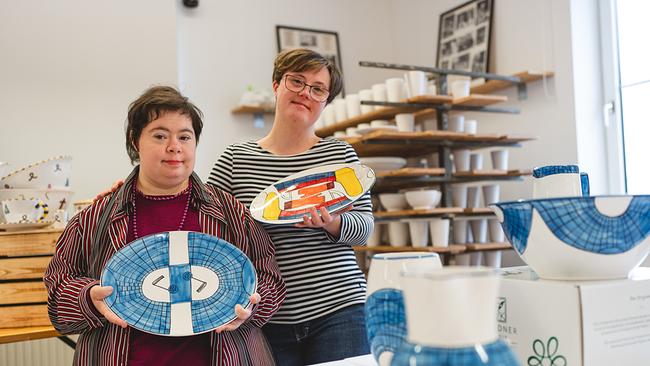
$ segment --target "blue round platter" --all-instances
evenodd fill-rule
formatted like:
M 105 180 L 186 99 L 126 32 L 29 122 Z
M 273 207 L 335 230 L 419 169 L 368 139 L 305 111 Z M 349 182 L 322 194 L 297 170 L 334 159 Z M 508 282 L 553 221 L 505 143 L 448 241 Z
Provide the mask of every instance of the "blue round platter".
M 246 255 L 230 243 L 213 236 L 196 232 L 176 231 L 155 234 L 140 238 L 123 247 L 109 259 L 102 273 L 101 286 L 113 286 L 113 293 L 104 300 L 108 307 L 131 326 L 141 331 L 164 336 L 186 336 L 208 332 L 235 319 L 234 307 L 239 304 L 245 307 L 250 305 L 250 296 L 256 291 L 257 279 L 254 267 Z

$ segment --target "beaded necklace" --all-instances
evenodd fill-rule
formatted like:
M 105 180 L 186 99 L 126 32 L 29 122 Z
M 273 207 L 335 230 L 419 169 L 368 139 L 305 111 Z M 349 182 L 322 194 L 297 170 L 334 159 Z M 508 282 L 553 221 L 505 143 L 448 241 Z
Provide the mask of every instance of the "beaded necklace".
M 166 196 L 157 196 L 147 195 L 137 189 L 137 185 L 135 182 L 133 185 L 132 206 L 133 204 L 133 223 L 132 223 L 134 238 L 139 238 L 137 227 L 137 218 L 136 199 L 136 195 L 139 195 L 148 200 L 161 201 L 168 201 L 180 197 L 178 196 L 187 195 L 187 199 L 180 223 L 178 227 L 177 231 L 180 231 L 183 227 L 186 219 L 190 204 L 191 192 L 191 188 L 192 184 L 190 180 L 186 189 L 174 195 Z

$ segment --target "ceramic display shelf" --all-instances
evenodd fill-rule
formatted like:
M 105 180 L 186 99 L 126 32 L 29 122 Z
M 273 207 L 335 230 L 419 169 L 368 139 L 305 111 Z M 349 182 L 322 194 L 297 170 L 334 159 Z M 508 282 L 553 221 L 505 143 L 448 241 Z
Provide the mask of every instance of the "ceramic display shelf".
M 375 174 L 371 169 L 362 164 L 332 164 L 306 170 L 289 176 L 269 186 L 252 201 L 250 208 L 252 216 L 258 221 L 271 224 L 286 224 L 300 222 L 304 216 L 313 208 L 319 209 L 325 207 L 330 213 L 335 212 L 348 206 L 360 198 L 371 188 L 375 181 Z
M 234 311 L 236 304 L 246 307 L 250 305 L 250 296 L 256 291 L 257 279 L 253 265 L 243 252 L 228 242 L 206 234 L 191 232 L 176 231 L 150 235 L 136 240 L 118 251 L 106 264 L 101 277 L 101 286 L 112 286 L 115 291 L 104 300 L 108 307 L 131 326 L 142 331 L 163 336 L 185 336 L 208 332 L 237 318 Z

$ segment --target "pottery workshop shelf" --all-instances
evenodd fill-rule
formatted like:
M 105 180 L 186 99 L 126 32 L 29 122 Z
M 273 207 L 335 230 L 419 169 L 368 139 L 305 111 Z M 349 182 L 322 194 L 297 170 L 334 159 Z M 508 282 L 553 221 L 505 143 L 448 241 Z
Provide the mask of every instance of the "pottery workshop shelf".
M 274 113 L 274 109 L 265 107 L 250 105 L 239 105 L 231 110 L 232 115 L 233 114 L 272 114 Z
M 471 93 L 487 94 L 514 86 L 516 86 L 519 84 L 504 80 L 489 80 L 482 84 L 475 86 L 471 88 Z M 554 76 L 554 73 L 550 71 L 544 72 L 523 71 L 518 73 L 513 74 L 512 76 L 519 78 L 523 84 L 529 83 L 546 78 L 550 78 Z
M 47 293 L 42 278 L 45 270 L 54 252 L 56 242 L 63 229 L 44 229 L 44 230 L 0 232 L 0 303 L 2 314 L 0 318 L 0 328 L 43 326 L 50 326 L 50 322 L 47 312 Z
M 442 168 L 403 168 L 395 171 L 383 172 L 377 173 L 377 180 L 373 189 L 373 193 L 380 193 L 409 188 L 413 188 L 444 183 L 464 183 L 484 181 L 505 181 L 520 180 L 525 176 L 529 176 L 533 173 L 529 170 L 483 170 L 453 173 L 450 177 L 445 176 L 445 170 Z
M 376 222 L 415 218 L 442 217 L 472 217 L 493 216 L 494 214 L 491 209 L 482 207 L 476 208 L 444 207 L 435 208 L 426 210 L 409 210 L 387 211 L 381 211 L 373 213 Z
M 472 135 L 465 133 L 447 131 L 433 130 L 432 131 L 412 132 L 375 131 L 360 137 L 345 138 L 345 140 L 353 146 L 359 156 L 400 156 L 407 157 L 424 155 L 437 152 L 441 147 L 474 149 L 499 146 L 512 147 L 519 147 L 521 142 L 534 140 L 534 137 L 502 134 L 480 134 Z

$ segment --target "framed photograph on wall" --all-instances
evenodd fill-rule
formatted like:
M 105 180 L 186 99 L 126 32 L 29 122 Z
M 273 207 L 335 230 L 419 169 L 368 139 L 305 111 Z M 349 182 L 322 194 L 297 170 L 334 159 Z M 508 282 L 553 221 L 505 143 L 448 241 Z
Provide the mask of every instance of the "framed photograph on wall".
M 289 49 L 302 48 L 307 48 L 319 53 L 333 62 L 338 68 L 343 75 L 339 42 L 337 32 L 278 25 L 276 28 L 277 43 L 279 52 Z M 342 96 L 345 96 L 344 90 L 342 90 Z
M 488 72 L 489 52 L 492 16 L 494 4 L 494 0 L 472 0 L 440 15 L 438 39 L 437 58 L 436 66 L 439 68 L 477 72 Z

